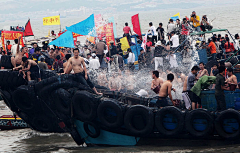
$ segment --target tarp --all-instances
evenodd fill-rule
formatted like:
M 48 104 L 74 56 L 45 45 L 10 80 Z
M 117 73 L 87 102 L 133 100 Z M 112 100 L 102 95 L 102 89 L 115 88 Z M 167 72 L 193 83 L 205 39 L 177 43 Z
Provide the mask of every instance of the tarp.
M 23 32 L 17 31 L 2 31 L 1 36 L 3 50 L 7 51 L 6 50 L 6 47 L 4 43 L 5 43 L 5 40 L 11 40 L 18 39 L 20 36 L 23 37 Z M 24 43 L 22 38 L 21 37 L 20 45 L 23 46 L 24 46 Z
M 132 15 L 131 19 L 133 27 L 133 31 L 139 36 L 141 37 L 139 37 L 142 41 L 141 30 L 139 19 L 139 14 L 137 14 L 133 16 Z
M 189 34 L 193 36 L 194 35 L 201 35 L 211 33 L 223 31 L 229 31 L 226 29 L 213 29 L 210 31 L 200 32 L 196 32 Z
M 31 26 L 30 21 L 30 19 L 29 19 L 25 26 L 24 36 L 34 36 Z
M 94 18 L 94 14 L 93 14 L 86 19 L 80 22 L 69 27 L 66 27 L 67 30 L 81 35 L 89 35 L 93 37 L 96 37 L 96 32 Z
M 172 21 L 177 21 L 175 20 L 180 19 L 180 13 L 178 13 L 174 15 L 170 18 L 174 20 Z
M 43 25 L 60 25 L 60 15 L 56 16 L 52 16 L 43 18 Z
M 60 47 L 67 47 L 74 48 L 74 43 L 73 36 L 72 32 L 68 31 L 67 31 L 64 33 L 59 37 L 55 40 L 49 43 L 49 45 L 54 45 Z
M 121 46 L 122 52 L 123 50 L 123 55 L 125 55 L 125 51 L 126 52 L 129 47 L 130 49 L 129 41 L 128 43 L 127 37 L 124 37 L 120 39 Z
M 109 24 L 110 23 L 113 23 L 113 28 L 114 34 L 114 38 L 117 38 L 117 33 L 116 26 L 115 22 L 114 17 L 112 17 L 108 19 Z
M 114 45 L 115 43 L 115 42 L 113 30 L 113 23 L 108 23 L 106 27 L 106 43 L 108 47 L 110 45 L 110 41 L 114 41 Z

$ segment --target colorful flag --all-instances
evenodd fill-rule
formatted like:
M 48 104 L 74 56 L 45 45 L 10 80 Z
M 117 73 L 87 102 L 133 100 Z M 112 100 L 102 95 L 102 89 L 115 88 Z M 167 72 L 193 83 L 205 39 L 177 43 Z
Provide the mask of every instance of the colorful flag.
M 116 25 L 115 22 L 114 17 L 112 17 L 108 19 L 108 23 L 113 23 L 113 28 L 114 34 L 114 38 L 118 38 L 117 35 Z
M 1 37 L 3 50 L 6 50 L 4 42 L 6 41 L 4 40 L 11 40 L 18 39 L 20 36 L 23 37 L 23 32 L 17 31 L 2 31 L 1 33 Z M 20 45 L 23 46 L 24 46 L 23 38 L 21 38 Z
M 146 48 L 147 38 L 148 32 L 147 32 L 144 37 L 142 42 L 141 46 L 146 52 Z
M 34 36 L 31 26 L 30 21 L 30 19 L 29 19 L 25 26 L 24 36 L 26 37 L 27 36 Z
M 170 18 L 174 20 L 172 21 L 177 21 L 175 20 L 180 19 L 180 13 L 178 13 L 174 15 Z
M 87 36 L 87 40 L 94 44 L 95 44 L 95 40 L 96 38 L 95 37 Z
M 56 16 L 47 17 L 43 18 L 43 25 L 60 25 L 60 15 Z
M 123 51 L 123 55 L 125 55 L 125 53 L 126 53 L 128 48 L 130 48 L 130 47 L 127 37 L 124 37 L 120 39 L 121 47 L 121 48 Z
M 67 47 L 74 48 L 74 43 L 73 36 L 72 32 L 68 31 L 67 31 L 64 33 L 59 37 L 55 40 L 49 43 L 49 45 L 54 45 L 60 47 Z
M 132 15 L 131 19 L 133 27 L 133 31 L 138 35 L 141 40 L 142 40 L 141 27 L 140 28 L 139 14 L 137 14 L 133 16 Z
M 94 18 L 94 14 L 91 15 L 91 16 L 84 20 L 80 22 L 69 27 L 66 27 L 67 30 L 81 35 L 89 35 L 93 37 L 96 37 L 96 32 Z
M 108 47 L 110 45 L 110 41 L 114 41 L 114 45 L 115 43 L 115 42 L 113 30 L 113 23 L 108 23 L 106 27 L 106 43 Z

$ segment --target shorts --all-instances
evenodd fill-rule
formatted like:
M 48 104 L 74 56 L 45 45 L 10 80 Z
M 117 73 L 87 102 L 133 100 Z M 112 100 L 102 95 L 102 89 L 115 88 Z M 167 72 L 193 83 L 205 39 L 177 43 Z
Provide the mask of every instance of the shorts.
M 158 107 L 162 107 L 171 106 L 173 105 L 172 102 L 169 97 L 159 97 L 156 103 L 157 108 Z
M 188 92 L 189 97 L 192 103 L 193 102 L 198 104 L 201 105 L 201 98 L 194 93 L 195 92 L 189 91 Z
M 191 100 L 189 96 L 188 91 L 187 93 L 186 91 L 182 93 L 182 97 L 185 103 L 185 107 L 188 109 L 191 108 Z
M 36 66 L 31 66 L 29 72 L 30 70 L 32 78 L 41 78 L 39 66 L 38 68 L 38 65 L 34 65 Z

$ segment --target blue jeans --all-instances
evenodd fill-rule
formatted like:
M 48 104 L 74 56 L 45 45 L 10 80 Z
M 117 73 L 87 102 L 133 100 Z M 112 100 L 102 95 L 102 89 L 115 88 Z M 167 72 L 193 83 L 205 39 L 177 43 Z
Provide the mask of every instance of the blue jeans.
M 200 26 L 196 27 L 195 26 L 195 31 L 200 32 L 201 32 L 201 30 Z
M 213 52 L 211 59 L 212 60 L 216 60 L 216 55 L 218 54 L 214 53 Z

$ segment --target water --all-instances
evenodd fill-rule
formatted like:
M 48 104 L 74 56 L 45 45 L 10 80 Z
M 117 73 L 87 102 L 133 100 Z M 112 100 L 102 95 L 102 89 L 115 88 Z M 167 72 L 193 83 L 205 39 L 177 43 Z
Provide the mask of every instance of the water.
M 95 147 L 77 146 L 69 134 L 40 133 L 29 129 L 19 129 L 21 130 L 0 131 L 0 152 L 53 152 L 51 153 L 60 152 L 174 152 L 172 153 L 181 152 L 239 152 L 240 148 L 239 145 L 229 141 L 221 141 L 213 140 L 215 141 L 203 140 L 157 140 L 154 142 L 149 141 L 149 143 L 140 146 L 126 147 Z M 122 36 L 122 29 L 125 22 L 131 23 L 131 16 L 137 13 L 140 13 L 140 18 L 142 33 L 146 32 L 148 28 L 148 23 L 151 22 L 157 27 L 158 23 L 161 22 L 164 24 L 165 31 L 168 19 L 179 11 L 181 15 L 181 17 L 190 15 L 193 9 L 178 10 L 165 10 L 154 12 L 137 12 L 121 14 L 117 14 L 113 12 L 117 26 L 118 36 Z M 239 24 L 237 21 L 236 15 L 240 13 L 239 6 L 233 6 L 229 7 L 205 8 L 194 9 L 200 17 L 205 14 L 212 19 L 216 18 L 213 23 L 214 28 L 226 28 L 233 34 L 238 33 L 238 28 Z M 32 28 L 36 37 L 46 36 L 48 34 L 48 30 L 52 30 L 59 31 L 60 26 L 42 26 L 42 19 L 38 20 L 31 20 Z M 63 18 L 61 21 L 62 27 L 69 26 L 84 19 L 85 18 Z M 0 23 L 0 29 L 9 25 L 25 25 L 26 21 L 13 21 L 9 22 Z M 4 102 L 0 102 L 0 115 L 7 115 L 13 113 L 5 106 Z M 150 79 L 151 79 L 149 75 L 145 75 L 141 79 L 145 82 Z M 103 14 L 105 19 L 113 15 Z

